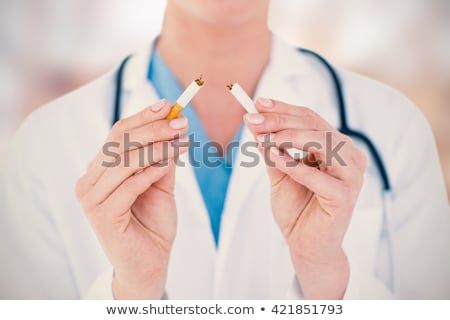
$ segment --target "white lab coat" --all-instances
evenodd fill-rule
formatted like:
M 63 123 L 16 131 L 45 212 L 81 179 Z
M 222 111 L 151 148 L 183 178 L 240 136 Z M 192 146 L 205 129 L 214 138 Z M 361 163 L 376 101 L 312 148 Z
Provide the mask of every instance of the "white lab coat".
M 68 299 L 84 297 L 93 298 L 111 298 L 111 268 L 74 195 L 74 185 L 100 148 L 111 127 L 116 74 L 114 70 L 92 83 L 33 112 L 19 129 L 5 153 L 0 167 L 1 241 L 0 298 L 19 298 Z M 344 87 L 350 126 L 366 133 L 378 148 L 384 160 L 393 188 L 392 203 L 383 202 L 380 177 L 368 153 L 369 163 L 364 183 L 343 245 L 352 267 L 345 298 L 450 298 L 450 217 L 442 174 L 432 133 L 422 114 L 405 98 L 393 90 L 381 84 L 339 69 Z M 215 247 L 206 209 L 192 169 L 189 165 L 177 168 L 175 193 L 178 211 L 178 231 L 171 256 L 166 291 L 170 299 L 265 299 L 302 298 L 301 291 L 296 281 L 287 246 L 272 216 L 269 194 L 269 183 L 263 163 L 248 169 L 238 164 L 247 158 L 240 152 L 231 179 L 222 218 L 219 248 Z M 312 108 L 333 125 L 339 125 L 334 89 L 329 74 L 315 58 L 303 54 L 275 39 L 270 64 L 264 74 L 257 90 L 258 95 Z M 123 116 L 129 116 L 159 99 L 146 77 L 151 46 L 133 56 L 125 70 L 122 96 Z M 241 142 L 253 140 L 249 132 L 245 130 Z M 384 206 L 390 206 L 389 215 L 385 215 Z

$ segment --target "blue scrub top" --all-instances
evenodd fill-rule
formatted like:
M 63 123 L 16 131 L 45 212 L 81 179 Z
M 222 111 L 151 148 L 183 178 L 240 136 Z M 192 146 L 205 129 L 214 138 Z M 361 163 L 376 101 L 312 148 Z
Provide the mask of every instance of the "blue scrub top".
M 235 148 L 238 144 L 242 133 L 243 125 L 240 127 L 233 140 L 234 143 L 226 150 L 223 157 L 219 154 L 216 144 L 209 139 L 201 122 L 194 108 L 190 104 L 183 109 L 183 114 L 189 121 L 189 129 L 187 134 L 190 138 L 191 142 L 189 152 L 190 163 L 193 167 L 196 179 L 202 194 L 203 199 L 209 215 L 210 223 L 216 246 L 218 245 L 222 212 L 223 210 L 229 182 L 235 157 L 237 153 Z M 156 91 L 160 98 L 165 98 L 173 104 L 178 98 L 184 90 L 168 66 L 156 50 L 154 50 L 151 59 L 148 72 L 148 78 L 152 83 Z

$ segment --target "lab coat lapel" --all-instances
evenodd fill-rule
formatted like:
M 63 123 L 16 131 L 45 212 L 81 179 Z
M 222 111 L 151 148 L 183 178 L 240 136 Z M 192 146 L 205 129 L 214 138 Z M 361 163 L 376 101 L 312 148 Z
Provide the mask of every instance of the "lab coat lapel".
M 239 152 L 235 160 L 235 163 L 229 184 L 222 218 L 219 248 L 222 252 L 227 246 L 233 236 L 233 232 L 234 226 L 237 222 L 242 205 L 248 196 L 254 185 L 265 172 L 265 168 L 259 155 L 259 153 L 255 146 L 256 144 L 249 130 L 245 127 L 240 143 Z M 256 165 L 249 165 L 254 159 L 243 154 L 243 148 L 255 155 L 259 157 Z
M 130 93 L 126 106 L 123 110 L 121 118 L 125 118 L 128 117 L 136 113 L 153 104 L 159 100 L 159 98 L 155 91 L 154 87 L 148 81 L 142 83 L 139 88 Z
M 233 235 L 234 226 L 238 223 L 241 208 L 255 184 L 264 181 L 263 175 L 267 174 L 264 160 L 255 146 L 256 142 L 250 131 L 245 127 L 243 134 L 229 186 L 222 218 L 221 231 L 219 249 L 225 253 Z M 267 68 L 262 77 L 256 91 L 255 97 L 263 97 L 285 101 L 291 103 L 298 101 L 298 93 L 292 85 L 292 77 L 295 76 L 292 72 L 292 68 L 287 68 L 284 66 L 285 62 L 282 57 L 285 53 L 284 45 L 275 40 L 272 53 L 272 61 Z M 242 152 L 250 152 L 258 156 L 258 165 L 248 166 L 252 159 Z
M 267 176 L 266 165 L 263 158 L 255 146 L 255 141 L 250 131 L 245 127 L 228 189 L 222 220 L 218 254 L 216 259 L 216 268 L 214 276 L 214 291 L 213 295 L 215 298 L 228 297 L 235 290 L 244 292 L 249 289 L 243 283 L 241 289 L 231 288 L 228 279 L 233 276 L 226 268 L 228 259 L 232 259 L 240 255 L 242 251 L 248 244 L 240 244 L 236 239 L 251 241 L 258 240 L 248 240 L 244 234 L 236 234 L 243 228 L 238 228 L 246 219 L 242 218 L 248 214 L 243 211 L 244 205 L 248 208 L 258 208 L 261 203 L 267 203 L 267 207 L 261 208 L 261 229 L 266 228 L 267 219 L 265 213 L 271 212 L 270 199 L 261 199 L 252 194 L 259 184 L 270 184 Z M 283 60 L 286 57 L 279 43 L 274 43 L 271 62 L 262 76 L 255 94 L 255 98 L 260 96 L 285 101 L 291 103 L 298 102 L 298 93 L 291 80 L 296 76 Z M 278 284 L 293 281 L 294 277 L 289 258 L 280 260 L 279 259 L 288 248 L 280 232 L 276 232 L 277 228 L 274 224 L 273 229 L 269 226 L 267 230 L 275 230 L 262 236 L 269 237 L 272 244 L 267 249 L 267 254 L 274 254 L 274 259 L 269 262 L 268 270 L 285 270 L 287 273 L 276 277 L 274 288 L 278 288 Z M 242 164 L 248 164 L 254 159 L 248 156 L 249 152 L 258 156 L 258 165 L 248 166 Z M 294 50 L 294 58 L 298 56 Z M 259 236 L 259 234 L 252 233 L 253 236 Z M 270 195 L 264 193 L 265 197 Z
M 158 96 L 154 88 L 147 79 L 147 75 L 152 49 L 153 51 L 153 41 L 152 44 L 133 54 L 129 60 L 124 71 L 123 82 L 123 90 L 121 99 L 121 103 L 124 107 L 121 113 L 121 118 L 126 118 L 140 111 L 144 108 L 149 106 L 159 100 Z

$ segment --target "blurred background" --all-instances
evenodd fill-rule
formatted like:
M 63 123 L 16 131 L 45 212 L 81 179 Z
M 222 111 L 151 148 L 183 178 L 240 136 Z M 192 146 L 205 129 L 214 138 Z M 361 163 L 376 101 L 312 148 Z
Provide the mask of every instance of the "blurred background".
M 400 90 L 419 106 L 431 124 L 437 141 L 448 190 L 450 190 L 450 0 L 444 0 L 288 0 L 273 0 L 269 22 L 271 30 L 294 45 L 310 48 L 323 54 L 335 64 L 380 80 Z M 116 66 L 125 55 L 145 45 L 160 29 L 165 0 L 0 0 L 0 152 L 14 131 L 27 114 L 39 106 L 92 80 L 104 72 Z

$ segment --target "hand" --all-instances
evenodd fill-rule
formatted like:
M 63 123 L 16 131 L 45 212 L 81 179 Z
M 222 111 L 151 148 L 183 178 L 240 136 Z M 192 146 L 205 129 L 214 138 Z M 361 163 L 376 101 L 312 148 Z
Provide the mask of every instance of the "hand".
M 112 129 L 102 150 L 89 166 L 86 173 L 78 181 L 75 189 L 77 197 L 105 252 L 114 268 L 113 291 L 114 297 L 118 299 L 160 299 L 164 292 L 169 257 L 176 231 L 176 210 L 174 196 L 174 176 L 175 170 L 174 157 L 188 149 L 187 137 L 180 138 L 178 144 L 174 144 L 174 137 L 178 135 L 182 136 L 187 130 L 187 119 L 179 118 L 170 121 L 165 119 L 170 109 L 168 102 L 163 100 L 137 114 L 116 123 Z M 118 146 L 115 156 L 111 157 L 111 150 L 104 151 L 107 146 Z M 124 141 L 133 141 L 132 145 L 126 146 Z
M 260 142 L 272 143 L 273 147 L 260 149 L 266 154 L 271 185 L 271 200 L 274 216 L 288 244 L 297 276 L 305 298 L 310 299 L 342 299 L 346 289 L 349 275 L 349 266 L 342 245 L 363 180 L 363 175 L 366 168 L 366 160 L 364 154 L 354 146 L 351 139 L 339 132 L 318 115 L 308 108 L 299 107 L 260 98 L 256 106 L 260 114 L 246 114 L 245 120 L 248 127 Z M 286 154 L 281 154 L 279 149 L 287 144 L 291 142 L 293 147 L 309 152 L 307 161 L 296 161 Z M 335 157 L 330 157 L 333 149 Z

